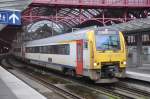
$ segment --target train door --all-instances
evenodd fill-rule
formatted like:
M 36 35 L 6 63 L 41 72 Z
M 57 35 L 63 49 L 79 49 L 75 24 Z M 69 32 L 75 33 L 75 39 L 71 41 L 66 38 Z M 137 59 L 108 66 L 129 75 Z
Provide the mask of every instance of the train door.
M 83 74 L 83 40 L 78 40 L 77 43 L 77 63 L 76 70 L 76 74 L 81 75 Z

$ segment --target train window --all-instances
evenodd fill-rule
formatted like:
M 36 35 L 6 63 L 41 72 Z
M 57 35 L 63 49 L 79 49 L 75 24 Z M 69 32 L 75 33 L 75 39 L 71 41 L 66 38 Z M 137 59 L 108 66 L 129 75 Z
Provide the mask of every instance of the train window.
M 42 46 L 40 46 L 39 49 L 39 53 L 42 53 Z
M 34 53 L 34 48 L 31 47 L 30 50 L 31 53 Z
M 84 48 L 87 49 L 88 47 L 88 41 L 84 41 Z
M 67 45 L 66 46 L 66 54 L 69 55 L 70 53 L 70 48 L 69 44 Z
M 31 52 L 29 47 L 26 47 L 26 53 L 30 53 Z
M 39 53 L 40 52 L 39 47 L 35 47 L 36 49 L 36 53 Z
M 57 54 L 58 52 L 58 47 L 59 46 L 55 45 L 50 46 L 52 47 L 52 53 L 50 54 Z
M 43 48 L 42 51 L 42 53 L 47 53 L 48 51 L 48 47 L 46 46 L 41 47 Z
M 44 53 L 44 52 L 43 48 L 45 47 L 41 46 L 40 49 L 40 53 Z
M 25 53 L 29 53 L 29 48 L 26 47 L 25 51 L 27 52 Z
M 26 53 L 39 53 L 39 47 L 26 47 Z
M 51 54 L 55 54 L 68 55 L 70 51 L 69 46 L 70 45 L 65 44 L 63 45 L 53 45 L 49 46 L 48 50 L 49 48 L 49 52 L 47 53 Z
M 28 48 L 28 53 L 32 52 L 31 51 L 31 48 Z
M 37 53 L 36 50 L 36 48 L 34 46 L 33 49 L 32 47 L 33 53 Z
M 47 52 L 48 54 L 52 53 L 52 47 L 50 46 L 48 46 L 48 51 Z
M 26 50 L 27 53 L 42 53 L 51 54 L 55 54 L 68 55 L 70 54 L 70 48 L 69 44 L 66 44 L 62 45 L 53 45 L 47 46 L 33 47 L 27 47 Z
M 33 49 L 34 48 L 30 47 L 30 53 L 33 53 Z
M 31 48 L 31 53 L 32 53 L 36 52 L 34 51 L 34 47 Z
M 118 34 L 99 34 L 101 35 L 96 35 L 96 46 L 97 50 L 119 50 L 120 48 L 120 39 Z
M 14 52 L 21 52 L 21 48 L 14 48 Z

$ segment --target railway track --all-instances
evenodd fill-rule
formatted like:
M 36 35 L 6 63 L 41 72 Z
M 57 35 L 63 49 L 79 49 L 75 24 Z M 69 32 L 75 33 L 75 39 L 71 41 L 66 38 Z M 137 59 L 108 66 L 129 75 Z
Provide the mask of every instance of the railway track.
M 133 94 L 134 92 L 135 95 L 145 99 L 149 99 L 150 97 L 150 93 L 146 91 L 139 89 L 135 87 L 129 86 L 129 84 L 122 81 L 121 81 L 117 84 L 116 84 L 114 88 L 118 88 L 120 90 L 128 90 L 129 91 L 128 94 L 129 92 Z M 137 96 L 137 98 L 138 98 L 138 97 Z
M 50 89 L 54 89 L 52 90 L 54 91 L 58 94 L 59 94 L 67 99 L 83 99 L 83 98 L 77 95 L 66 90 L 55 85 L 51 83 L 47 80 L 40 77 L 32 74 L 33 73 L 28 73 L 28 77 L 29 76 L 33 78 L 38 81 L 40 81 L 40 83 Z M 23 72 L 26 73 L 28 72 Z
M 109 87 L 109 89 L 111 89 L 115 91 L 116 92 L 129 97 L 132 99 L 149 99 L 149 98 L 144 96 L 143 94 L 139 93 L 138 94 L 136 90 L 136 92 L 128 88 L 116 87 L 111 87 L 113 86 Z
M 84 98 L 83 98 L 70 92 L 58 87 L 55 85 L 51 83 L 45 79 L 42 79 L 46 77 L 38 76 L 32 75 L 35 73 L 31 73 L 31 70 L 30 73 L 27 69 L 27 71 L 23 70 L 24 71 L 21 70 L 22 73 L 24 73 L 24 75 L 28 75 L 27 76 L 32 78 L 33 80 L 33 78 L 39 82 L 40 80 L 41 84 L 45 84 L 43 85 L 51 89 L 52 87 L 54 91 L 55 90 L 57 91 L 55 92 L 63 96 L 64 97 L 66 97 L 68 99 L 86 99 Z M 86 87 L 86 88 L 93 90 L 97 92 L 105 95 L 111 97 L 111 99 L 121 99 L 117 97 L 116 96 L 105 93 L 104 91 L 96 90 L 94 88 Z M 84 87 L 86 86 L 84 86 L 80 84 L 74 83 L 74 84 Z M 15 65 L 11 64 L 8 60 L 8 63 L 14 66 Z M 64 78 L 62 79 L 69 80 L 65 78 Z M 17 67 L 16 69 L 18 69 Z
M 74 78 L 72 79 L 73 78 L 68 79 L 64 78 L 65 80 L 69 80 L 70 81 L 71 80 L 75 86 L 80 86 L 85 88 L 88 89 L 92 90 L 98 93 L 103 94 L 110 97 L 110 98 L 115 99 L 136 99 L 132 97 L 124 94 L 122 94 L 118 92 L 112 91 L 112 89 L 110 89 L 102 87 L 96 85 L 95 87 L 95 85 L 91 85 L 88 83 L 83 83 L 77 80 L 74 80 Z M 45 77 L 41 76 L 40 79 Z M 44 80 L 43 78 L 42 80 Z
M 69 79 L 61 75 L 57 75 L 57 78 L 58 77 L 74 82 L 79 85 L 95 91 L 102 94 L 106 95 L 112 98 L 113 99 L 149 99 L 150 94 L 146 92 L 139 89 L 133 88 L 131 88 L 124 84 L 123 82 L 116 85 L 105 86 L 90 84 L 86 82 L 82 81 L 84 82 L 78 80 L 77 78 L 77 80 L 73 78 L 69 78 Z M 62 96 L 66 97 L 66 99 L 83 99 L 83 98 L 73 93 L 58 87 L 59 86 L 57 86 L 53 84 L 52 84 L 45 79 L 41 79 L 43 78 L 41 77 L 36 76 L 31 73 L 28 73 L 28 77 L 29 76 L 35 79 L 36 79 L 41 82 L 46 86 L 52 88 L 57 92 L 55 93 L 61 93 Z M 24 74 L 27 74 L 27 70 L 26 73 Z M 10 64 L 13 65 L 15 64 Z M 24 72 L 26 71 L 21 71 Z M 56 76 L 55 74 L 52 75 L 55 75 Z
M 106 85 L 108 84 L 104 85 L 97 85 L 93 84 L 83 83 L 84 85 L 89 86 L 89 87 L 94 89 L 97 90 L 101 90 L 106 93 L 112 94 L 120 98 L 121 99 L 137 99 L 137 97 L 132 95 L 132 93 L 128 94 L 126 92 L 119 90 L 114 90 L 112 87 L 112 85 Z M 131 94 L 131 95 L 130 96 L 130 94 Z
M 19 68 L 17 66 L 16 68 L 15 65 L 13 64 L 11 64 L 7 59 L 7 62 L 8 64 L 13 66 L 14 67 L 15 67 L 15 69 L 19 71 L 22 71 L 20 72 L 24 74 L 22 75 L 25 75 L 31 79 L 38 82 L 39 83 L 44 86 L 51 90 L 52 90 L 56 93 L 62 96 L 66 99 L 83 99 L 83 98 L 75 94 L 61 88 L 51 83 L 47 80 L 40 77 L 41 76 L 33 75 L 35 74 L 26 70 L 17 69 Z M 18 78 L 22 79 L 19 77 L 18 77 Z

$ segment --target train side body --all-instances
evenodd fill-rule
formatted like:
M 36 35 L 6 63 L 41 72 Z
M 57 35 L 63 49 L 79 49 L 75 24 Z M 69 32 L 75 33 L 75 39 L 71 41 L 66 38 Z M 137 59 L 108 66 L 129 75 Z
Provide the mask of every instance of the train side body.
M 23 58 L 33 64 L 35 64 L 49 68 L 55 69 L 69 74 L 75 74 L 81 76 L 86 76 L 98 83 L 109 83 L 117 81 L 117 79 L 115 78 L 122 77 L 123 77 L 125 71 L 126 65 L 126 50 L 124 38 L 122 34 L 122 33 L 117 31 L 117 37 L 120 39 L 117 42 L 119 46 L 117 50 L 111 49 L 111 48 L 103 50 L 98 50 L 97 47 L 97 43 L 96 30 L 92 28 L 87 28 L 87 29 L 79 31 L 77 31 L 73 33 L 69 33 L 56 36 L 38 40 L 30 41 L 24 44 L 24 47 L 25 51 L 22 57 Z M 116 41 L 115 41 L 113 46 L 111 45 L 113 44 L 107 44 L 107 46 L 115 47 L 116 47 Z M 115 38 L 115 35 L 111 36 Z M 105 37 L 104 41 L 107 38 Z

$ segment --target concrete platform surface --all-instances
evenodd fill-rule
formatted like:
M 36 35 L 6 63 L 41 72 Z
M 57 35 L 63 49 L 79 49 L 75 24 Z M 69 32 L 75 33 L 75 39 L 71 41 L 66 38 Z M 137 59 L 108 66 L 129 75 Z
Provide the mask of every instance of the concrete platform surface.
M 150 66 L 148 67 L 137 67 L 127 68 L 126 75 L 128 78 L 138 79 L 139 80 L 146 81 L 150 82 Z
M 17 78 L 13 75 L 4 69 L 0 66 L 0 99 L 46 99 L 45 97 L 32 88 L 30 87 L 19 79 Z
M 0 99 L 17 99 L 17 98 L 12 92 L 0 78 Z

